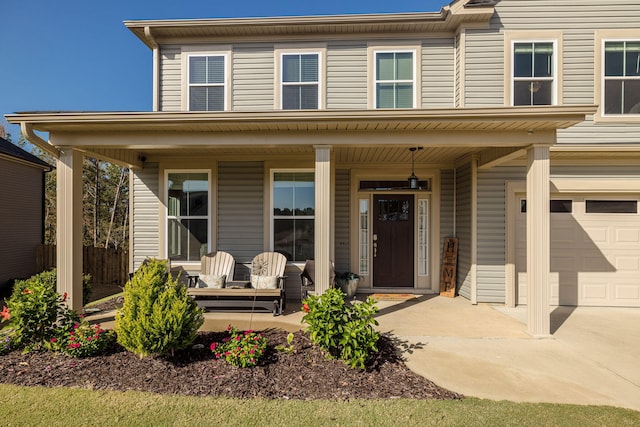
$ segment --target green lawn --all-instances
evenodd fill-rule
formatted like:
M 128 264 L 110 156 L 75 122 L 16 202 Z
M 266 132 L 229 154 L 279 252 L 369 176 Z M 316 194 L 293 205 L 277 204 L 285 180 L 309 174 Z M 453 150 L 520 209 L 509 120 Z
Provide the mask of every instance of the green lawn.
M 5 426 L 189 426 L 197 425 L 280 426 L 394 426 L 452 425 L 458 426 L 640 426 L 640 412 L 609 407 L 545 404 L 523 404 L 475 399 L 466 399 L 462 401 L 384 400 L 356 400 L 348 402 L 327 401 L 247 400 L 158 395 L 139 392 L 112 392 L 71 389 L 30 388 L 0 385 L 0 425 Z

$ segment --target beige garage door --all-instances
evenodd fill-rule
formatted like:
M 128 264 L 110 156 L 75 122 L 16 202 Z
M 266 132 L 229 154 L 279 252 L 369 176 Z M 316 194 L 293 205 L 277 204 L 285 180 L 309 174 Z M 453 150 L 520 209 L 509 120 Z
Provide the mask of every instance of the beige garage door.
M 640 216 L 638 212 L 639 194 L 609 196 L 599 195 L 553 195 L 551 205 L 551 305 L 640 307 Z M 516 259 L 518 304 L 526 304 L 527 287 L 526 272 L 526 201 L 523 195 L 517 198 L 516 221 Z

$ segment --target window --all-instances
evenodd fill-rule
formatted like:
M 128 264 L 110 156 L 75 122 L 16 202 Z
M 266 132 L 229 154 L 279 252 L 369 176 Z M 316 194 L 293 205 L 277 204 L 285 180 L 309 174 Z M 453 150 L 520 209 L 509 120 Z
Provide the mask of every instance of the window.
M 555 61 L 554 54 L 555 42 L 515 42 L 513 46 L 513 75 L 512 100 L 514 106 L 551 105 L 555 103 Z
M 640 41 L 604 41 L 604 101 L 603 106 L 605 115 L 640 114 Z
M 573 200 L 558 200 L 554 199 L 550 201 L 550 213 L 573 213 Z M 527 204 L 525 199 L 521 199 L 521 213 L 526 213 Z
M 375 108 L 415 108 L 415 77 L 414 52 L 375 52 Z
M 633 200 L 585 200 L 586 207 L 585 210 L 587 214 L 602 213 L 622 213 L 637 214 L 638 212 L 637 201 Z
M 303 54 L 282 54 L 282 110 L 319 109 L 319 54 L 315 53 Z
M 221 111 L 225 110 L 225 55 L 212 55 L 210 56 L 189 56 L 188 61 L 188 79 L 189 111 Z
M 360 199 L 359 202 L 359 274 L 366 275 L 369 273 L 369 199 Z
M 314 173 L 307 171 L 274 171 L 273 176 L 273 245 L 274 251 L 282 253 L 287 256 L 288 261 L 303 261 L 314 257 L 314 240 L 315 226 L 314 222 L 315 204 L 315 190 Z
M 209 172 L 169 172 L 167 176 L 167 234 L 168 256 L 171 260 L 182 261 L 199 261 L 202 256 L 208 252 L 209 218 Z

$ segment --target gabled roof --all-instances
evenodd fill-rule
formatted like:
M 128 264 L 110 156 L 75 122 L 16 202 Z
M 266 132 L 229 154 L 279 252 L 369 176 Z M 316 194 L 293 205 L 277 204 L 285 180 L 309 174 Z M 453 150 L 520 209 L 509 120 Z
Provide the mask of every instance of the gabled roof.
M 50 170 L 54 168 L 50 164 L 27 152 L 4 138 L 0 137 L 0 157 L 9 157 L 33 164 Z

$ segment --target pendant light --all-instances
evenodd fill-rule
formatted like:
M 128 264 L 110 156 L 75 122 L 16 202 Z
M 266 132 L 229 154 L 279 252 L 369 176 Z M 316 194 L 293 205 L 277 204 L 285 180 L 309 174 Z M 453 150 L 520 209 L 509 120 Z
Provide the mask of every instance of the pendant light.
M 416 151 L 421 150 L 422 150 L 422 147 L 412 147 L 408 149 L 411 151 L 411 164 L 412 162 L 411 171 L 411 175 L 408 179 L 409 188 L 412 189 L 419 189 L 418 185 L 419 179 L 415 174 L 414 169 L 414 155 Z

